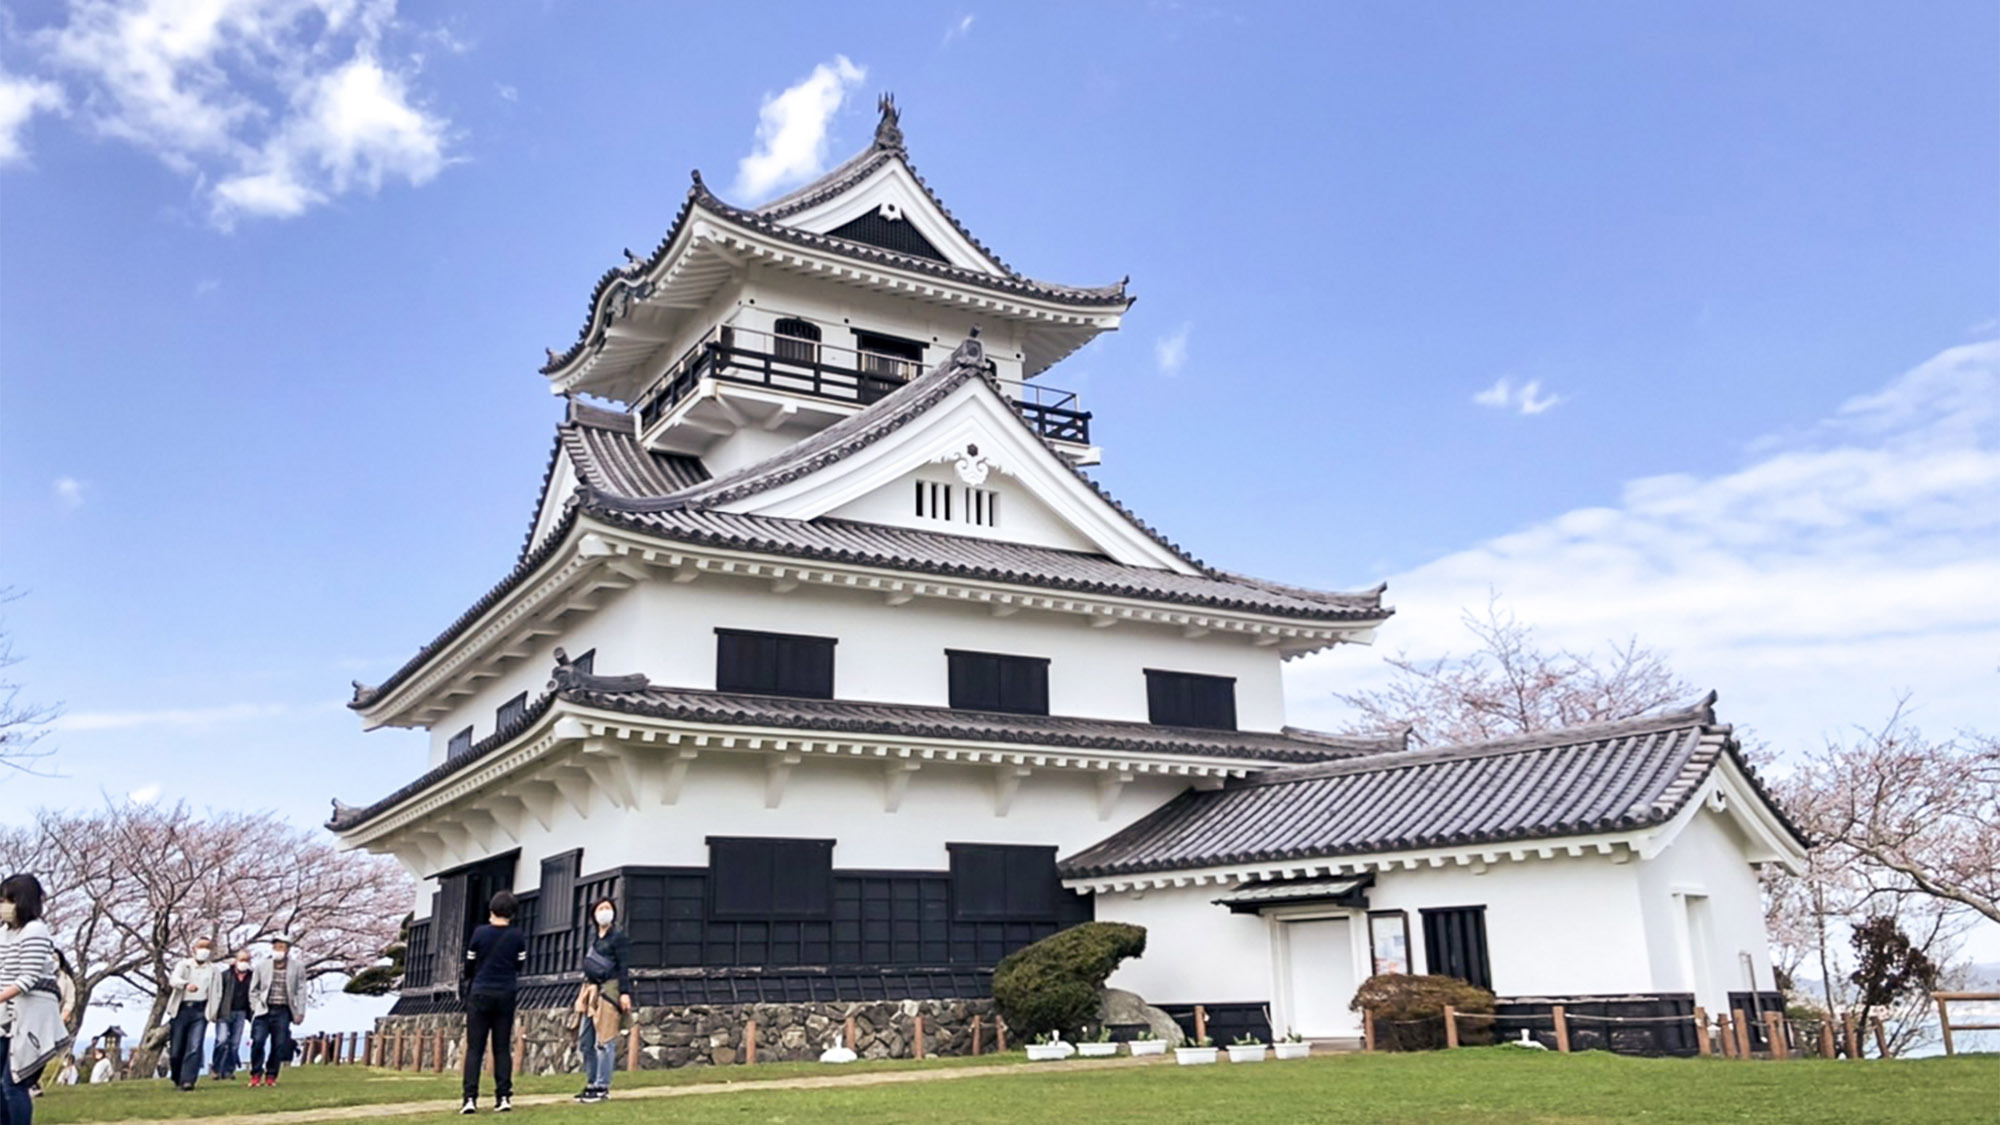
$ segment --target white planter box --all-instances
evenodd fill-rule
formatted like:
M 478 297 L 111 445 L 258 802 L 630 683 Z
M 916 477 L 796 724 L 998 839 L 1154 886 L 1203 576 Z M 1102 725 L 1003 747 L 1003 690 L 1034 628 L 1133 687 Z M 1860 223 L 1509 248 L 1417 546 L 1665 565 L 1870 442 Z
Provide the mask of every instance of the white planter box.
M 1298 1059 L 1308 1057 L 1311 1045 L 1309 1042 L 1299 1041 L 1297 1042 L 1279 1042 L 1274 1045 L 1276 1056 L 1279 1060 Z
M 1211 1064 L 1217 1062 L 1218 1047 L 1181 1047 L 1174 1050 L 1179 1066 Z
M 1154 1039 L 1152 1040 L 1134 1040 L 1127 1043 L 1132 1057 L 1158 1056 L 1164 1055 L 1167 1043 L 1165 1039 Z
M 1076 1045 L 1078 1054 L 1083 1057 L 1090 1058 L 1112 1057 L 1116 1055 L 1119 1045 L 1115 1042 L 1084 1042 Z
M 1266 1045 L 1260 1043 L 1252 1045 L 1233 1045 L 1227 1048 L 1232 1063 L 1253 1063 L 1265 1061 L 1267 1049 Z
M 1069 1057 L 1075 1048 L 1065 1042 L 1046 1044 L 1029 1044 L 1026 1049 L 1029 1061 L 1061 1061 Z

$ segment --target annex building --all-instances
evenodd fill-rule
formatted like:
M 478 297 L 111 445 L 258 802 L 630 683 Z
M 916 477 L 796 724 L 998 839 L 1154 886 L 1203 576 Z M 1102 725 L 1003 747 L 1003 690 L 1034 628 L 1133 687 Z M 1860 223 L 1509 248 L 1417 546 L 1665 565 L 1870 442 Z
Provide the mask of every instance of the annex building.
M 1752 777 L 1710 698 L 1657 716 L 1477 745 L 1408 749 L 1401 738 L 1338 736 L 1286 726 L 1283 660 L 1372 637 L 1391 620 L 1380 589 L 1328 593 L 1245 576 L 1201 561 L 1106 494 L 1085 471 L 1101 457 L 1084 404 L 1050 384 L 1063 357 L 1119 324 L 1132 302 L 1124 285 L 1063 285 L 1023 276 L 973 236 L 910 165 L 894 104 L 886 99 L 872 145 L 816 182 L 756 209 L 722 202 L 696 177 L 662 242 L 598 280 L 578 340 L 540 372 L 567 402 L 521 551 L 503 577 L 384 681 L 353 694 L 363 724 L 427 729 L 431 756 L 407 786 L 360 807 L 336 803 L 330 827 L 345 845 L 395 855 L 421 882 L 396 1021 L 449 1017 L 462 945 L 494 889 L 520 894 L 531 951 L 525 1007 L 565 1007 L 576 981 L 589 900 L 612 896 L 635 944 L 637 1001 L 660 1022 L 747 1005 L 815 1012 L 896 1000 L 898 1013 L 980 1010 L 1000 957 L 1087 918 L 1145 924 L 1150 948 L 1112 979 L 1179 1017 L 1204 1004 L 1214 1030 L 1354 1038 L 1360 1027 L 1348 999 L 1372 971 L 1444 972 L 1493 988 L 1511 1011 L 1663 1013 L 1757 1007 L 1773 990 L 1755 867 L 1802 862 L 1802 840 Z M 670 1035 L 647 1042 L 650 1064 L 704 1060 L 701 1045 Z M 1650 1039 L 1624 1046 L 1674 1051 L 1692 1044 Z M 798 1052 L 825 1047 L 802 1022 Z

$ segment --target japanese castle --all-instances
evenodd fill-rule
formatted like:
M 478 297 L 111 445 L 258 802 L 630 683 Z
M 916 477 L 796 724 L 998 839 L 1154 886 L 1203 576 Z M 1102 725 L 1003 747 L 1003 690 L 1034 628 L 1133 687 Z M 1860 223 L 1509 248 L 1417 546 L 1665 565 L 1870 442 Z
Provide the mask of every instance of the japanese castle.
M 430 731 L 428 769 L 365 807 L 336 803 L 330 827 L 345 845 L 393 855 L 420 880 L 402 990 L 390 1023 L 456 1012 L 455 963 L 491 892 L 513 889 L 532 945 L 523 1007 L 565 1008 L 575 985 L 589 901 L 613 897 L 633 940 L 637 1002 L 667 1024 L 692 1007 L 902 1003 L 897 1011 L 982 1010 L 1000 957 L 1089 918 L 1146 925 L 1149 948 L 1111 979 L 1183 1022 L 1201 1004 L 1213 1033 L 1356 1038 L 1355 986 L 1377 970 L 1451 974 L 1495 990 L 1505 1012 L 1687 1013 L 1775 1003 L 1756 866 L 1803 863 L 1801 838 L 1750 774 L 1711 697 L 1655 716 L 1476 745 L 1409 749 L 1401 737 L 1338 736 L 1286 725 L 1282 661 L 1373 636 L 1391 620 L 1380 589 L 1328 593 L 1245 576 L 1203 562 L 1110 497 L 1085 471 L 1100 459 L 1086 405 L 1057 387 L 1062 359 L 1119 324 L 1133 303 L 1124 283 L 1081 287 L 1027 278 L 978 241 L 913 168 L 893 101 L 884 98 L 872 145 L 812 184 L 754 209 L 723 202 L 697 176 L 659 246 L 600 277 L 576 342 L 540 370 L 566 404 L 521 552 L 502 578 L 381 684 L 354 687 L 362 723 Z M 1693 1050 L 1686 1024 L 1676 1024 L 1636 1049 Z M 647 1065 L 707 1060 L 666 1038 Z

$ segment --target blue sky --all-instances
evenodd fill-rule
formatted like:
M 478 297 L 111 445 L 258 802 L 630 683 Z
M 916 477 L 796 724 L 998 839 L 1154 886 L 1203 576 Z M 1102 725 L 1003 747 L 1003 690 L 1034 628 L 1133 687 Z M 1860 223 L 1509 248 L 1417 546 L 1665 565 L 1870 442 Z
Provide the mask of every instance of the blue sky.
M 364 736 L 342 707 L 348 679 L 378 680 L 503 574 L 525 531 L 558 409 L 534 369 L 575 337 L 595 277 L 665 232 L 695 166 L 725 190 L 757 145 L 761 107 L 826 67 L 825 143 L 778 154 L 836 162 L 869 140 L 876 91 L 896 91 L 915 164 L 975 233 L 1025 273 L 1074 284 L 1130 277 L 1140 300 L 1125 327 L 1049 373 L 1094 410 L 1109 489 L 1209 562 L 1305 584 L 1359 588 L 1387 578 L 1400 613 L 1381 646 L 1431 654 L 1458 643 L 1456 612 L 1496 588 L 1558 644 L 1649 639 L 1780 749 L 1880 719 L 1905 689 L 1932 731 L 2000 726 L 2000 10 L 1989 4 L 1154 4 L 785 6 L 574 4 L 452 6 L 372 0 L 231 0 L 213 28 L 176 22 L 179 0 L 9 4 L 0 41 L 0 578 L 29 592 L 6 611 L 29 695 L 69 709 L 49 741 L 63 778 L 13 783 L 3 816 L 132 792 L 323 819 L 329 796 L 369 800 L 419 771 L 419 741 L 391 731 Z M 1327 693 L 1379 676 L 1380 650 L 1312 657 L 1291 669 L 1296 721 L 1338 722 Z

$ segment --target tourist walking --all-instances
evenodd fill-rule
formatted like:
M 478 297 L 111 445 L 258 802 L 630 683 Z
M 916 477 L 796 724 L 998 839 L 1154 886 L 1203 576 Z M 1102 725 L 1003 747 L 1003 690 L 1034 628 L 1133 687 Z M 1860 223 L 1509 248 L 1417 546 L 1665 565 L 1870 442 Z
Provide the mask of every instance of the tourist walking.
M 43 918 L 43 891 L 34 875 L 14 874 L 0 882 L 0 1125 L 32 1125 L 33 1103 L 30 1089 L 44 1067 L 67 1047 L 70 1039 L 61 1017 L 59 990 L 54 978 L 57 960 L 53 936 Z
M 213 942 L 205 937 L 196 940 L 188 957 L 181 959 L 170 973 L 168 985 L 179 1003 L 170 1026 L 168 1075 L 182 1092 L 194 1090 L 201 1068 L 202 1050 L 209 1021 L 210 1001 L 216 987 L 217 968 L 212 962 Z
M 513 1060 L 511 1048 L 520 974 L 527 957 L 526 939 L 511 925 L 519 904 L 511 892 L 502 890 L 490 899 L 488 923 L 478 927 L 468 942 L 461 976 L 467 998 L 467 1042 L 465 1047 L 462 1114 L 475 1114 L 482 1065 L 489 1041 L 493 1046 L 496 1112 L 511 1112 Z
M 616 926 L 616 905 L 608 897 L 593 904 L 591 940 L 584 951 L 582 966 L 584 980 L 573 1008 L 579 1019 L 579 1045 L 586 1083 L 576 1100 L 591 1104 L 608 1100 L 618 1040 L 623 1019 L 632 1009 L 629 978 L 630 942 L 628 935 Z
M 252 1016 L 251 995 L 254 977 L 254 967 L 249 950 L 238 950 L 229 965 L 219 971 L 217 992 L 211 999 L 209 1016 L 214 1028 L 214 1044 L 211 1061 L 211 1077 L 231 1081 L 242 1064 L 241 1048 L 244 1035 Z
M 305 1020 L 307 997 L 303 955 L 294 950 L 291 937 L 281 934 L 272 939 L 270 956 L 257 961 L 253 970 L 250 989 L 251 1033 L 250 1087 L 274 1087 L 277 1083 L 281 1063 L 291 1059 L 293 1046 L 292 1028 Z

